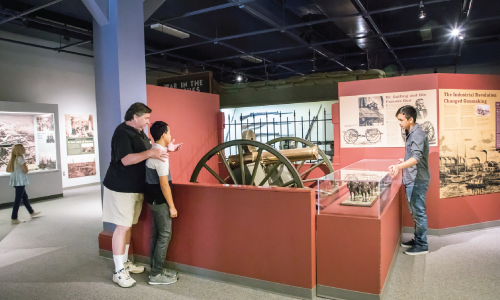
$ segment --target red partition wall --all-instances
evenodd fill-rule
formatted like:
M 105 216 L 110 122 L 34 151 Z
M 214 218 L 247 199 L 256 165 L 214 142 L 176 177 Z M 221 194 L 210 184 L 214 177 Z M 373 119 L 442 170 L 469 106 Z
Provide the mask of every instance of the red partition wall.
M 172 179 L 174 183 L 185 182 L 189 182 L 192 173 L 196 165 L 207 152 L 218 144 L 218 120 L 220 117 L 219 96 L 217 95 L 170 88 L 148 85 L 147 88 L 147 104 L 153 111 L 151 115 L 151 123 L 159 120 L 164 121 L 169 124 L 169 127 L 172 131 L 172 138 L 176 140 L 176 143 L 184 143 L 182 149 L 178 152 L 170 154 L 170 167 L 172 175 Z M 208 182 L 217 183 L 218 181 L 207 171 L 203 170 L 198 178 L 198 182 Z M 217 170 L 217 161 L 214 157 L 208 164 L 211 168 Z
M 363 297 L 356 292 L 378 295 L 382 292 L 391 264 L 400 235 L 401 227 L 401 219 L 400 215 L 401 207 L 402 189 L 393 189 L 391 193 L 390 202 L 378 218 L 336 214 L 321 214 L 317 216 L 317 273 L 318 295 L 322 296 L 347 299 L 355 299 Z M 342 290 L 356 293 L 348 295 L 342 295 Z M 330 291 L 332 287 L 336 291 Z
M 432 179 L 427 196 L 427 209 L 429 228 L 440 229 L 491 221 L 500 219 L 500 198 L 498 194 L 493 194 L 461 197 L 445 199 L 440 199 L 439 192 L 439 146 L 430 147 L 429 162 Z M 408 91 L 436 89 L 437 97 L 439 97 L 438 89 L 473 89 L 500 90 L 500 76 L 484 75 L 449 74 L 429 74 L 425 75 L 409 76 L 339 83 L 339 97 L 381 93 L 402 92 Z M 339 148 L 335 159 L 339 161 L 339 169 L 362 159 L 400 158 L 404 157 L 404 148 Z M 403 205 L 403 226 L 414 227 L 406 205 Z M 335 129 L 335 140 L 340 140 L 340 130 Z M 439 110 L 438 103 L 436 109 Z

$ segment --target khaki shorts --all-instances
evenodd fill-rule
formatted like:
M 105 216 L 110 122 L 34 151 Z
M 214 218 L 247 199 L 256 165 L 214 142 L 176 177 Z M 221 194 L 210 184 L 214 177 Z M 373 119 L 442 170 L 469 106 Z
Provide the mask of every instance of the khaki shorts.
M 142 193 L 124 193 L 112 191 L 103 186 L 104 190 L 103 195 L 103 211 L 102 218 L 103 222 L 107 222 L 123 226 L 130 227 L 134 224 L 137 224 L 142 208 L 144 196 Z

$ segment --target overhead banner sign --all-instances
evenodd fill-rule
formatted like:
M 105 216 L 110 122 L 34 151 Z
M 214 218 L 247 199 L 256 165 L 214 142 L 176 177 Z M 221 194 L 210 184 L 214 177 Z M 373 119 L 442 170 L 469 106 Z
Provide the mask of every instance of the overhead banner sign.
M 399 108 L 406 105 L 410 105 L 416 108 L 417 112 L 417 122 L 427 134 L 430 146 L 437 146 L 437 90 L 421 90 L 417 91 L 364 95 L 341 97 L 339 103 L 340 108 L 341 148 L 386 147 L 404 147 L 405 144 L 403 134 L 395 114 Z
M 157 79 L 157 85 L 170 88 L 186 90 L 194 91 L 198 92 L 211 93 L 211 86 L 212 72 L 208 71 L 207 72 L 203 72 L 186 75 Z
M 439 137 L 440 161 L 440 198 L 449 198 L 473 195 L 496 193 L 500 192 L 500 155 L 497 150 L 499 134 L 498 127 L 500 90 L 464 90 L 440 89 L 439 94 L 439 107 L 440 133 Z

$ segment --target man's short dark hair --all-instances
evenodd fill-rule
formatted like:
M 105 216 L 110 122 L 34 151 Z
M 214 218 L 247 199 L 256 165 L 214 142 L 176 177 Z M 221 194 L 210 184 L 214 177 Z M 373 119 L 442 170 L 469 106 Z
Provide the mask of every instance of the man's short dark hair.
M 162 121 L 158 121 L 154 122 L 150 129 L 150 132 L 154 140 L 155 141 L 156 141 L 160 140 L 163 134 L 168 132 L 168 124 Z
M 149 107 L 142 103 L 138 102 L 136 102 L 130 106 L 125 115 L 125 121 L 128 121 L 133 120 L 135 114 L 136 115 L 139 117 L 147 113 L 151 113 L 152 111 Z
M 404 115 L 408 121 L 411 118 L 413 118 L 413 120 L 416 124 L 417 118 L 417 112 L 415 108 L 413 106 L 409 105 L 405 105 L 405 106 L 400 107 L 396 113 L 396 117 L 400 114 Z

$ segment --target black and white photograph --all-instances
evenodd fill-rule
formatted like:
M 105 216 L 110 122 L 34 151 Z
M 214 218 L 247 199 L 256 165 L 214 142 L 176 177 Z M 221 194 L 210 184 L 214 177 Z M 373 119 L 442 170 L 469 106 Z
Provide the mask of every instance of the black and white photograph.
M 490 114 L 490 105 L 476 105 L 476 115 L 479 116 L 489 116 Z
M 77 138 L 92 137 L 94 136 L 93 123 L 93 116 L 85 114 L 65 114 L 65 120 L 66 136 L 68 137 Z
M 424 99 L 420 98 L 415 101 L 415 108 L 417 111 L 417 120 L 422 120 L 426 118 L 428 114 L 427 108 L 426 108 Z
M 384 101 L 382 96 L 374 96 L 370 97 L 358 97 L 359 117 L 359 126 L 379 126 L 384 125 L 384 118 L 385 112 L 384 105 Z
M 55 156 L 51 155 L 40 155 L 39 160 L 38 166 L 40 170 L 53 170 L 57 168 L 57 161 Z
M 91 154 L 95 153 L 94 148 L 94 143 L 83 143 L 81 144 L 82 150 L 82 154 Z
M 13 145 L 18 144 L 22 144 L 26 150 L 25 159 L 28 164 L 34 164 L 36 160 L 35 138 L 34 133 L 34 117 L 29 115 L 9 114 L 0 114 L 0 172 L 5 172 L 8 163 L 10 159 L 11 150 Z
M 37 127 L 37 131 L 42 132 L 47 132 L 54 131 L 54 119 L 53 114 L 45 114 L 41 115 L 37 115 L 36 118 Z
M 463 139 L 461 143 L 449 144 L 444 136 L 441 137 L 440 150 L 440 188 L 441 198 L 448 198 L 483 194 L 496 193 L 500 192 L 500 156 L 494 147 L 495 136 L 491 135 L 478 139 L 466 136 L 462 136 Z
M 79 156 L 74 156 L 68 157 L 68 176 L 71 180 L 71 178 L 76 178 L 88 176 L 94 176 L 97 174 L 96 170 L 95 155 L 81 155 Z
M 54 134 L 50 133 L 51 134 L 47 134 L 46 141 L 46 143 L 55 143 L 55 139 Z

